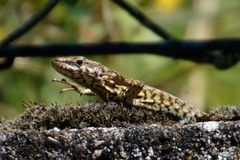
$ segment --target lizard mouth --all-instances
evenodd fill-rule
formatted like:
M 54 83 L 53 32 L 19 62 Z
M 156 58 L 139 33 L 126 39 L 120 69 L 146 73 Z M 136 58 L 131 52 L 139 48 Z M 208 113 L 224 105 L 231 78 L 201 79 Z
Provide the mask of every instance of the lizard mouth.
M 70 60 L 68 60 L 64 59 L 60 57 L 58 58 L 54 58 L 52 61 L 52 65 L 56 71 L 64 75 L 70 77 L 68 76 L 72 76 L 72 72 L 73 74 L 76 69 L 75 66 L 71 65 Z
M 82 78 L 81 69 L 79 66 L 80 65 L 84 62 L 80 61 L 82 62 L 75 61 L 78 60 L 74 57 L 57 57 L 52 60 L 52 65 L 55 70 L 61 74 L 69 78 L 74 79 L 79 79 L 81 76 Z
M 55 70 L 59 72 L 64 69 L 63 67 L 62 60 L 61 62 L 58 58 L 54 58 L 51 62 L 53 67 L 54 67 Z

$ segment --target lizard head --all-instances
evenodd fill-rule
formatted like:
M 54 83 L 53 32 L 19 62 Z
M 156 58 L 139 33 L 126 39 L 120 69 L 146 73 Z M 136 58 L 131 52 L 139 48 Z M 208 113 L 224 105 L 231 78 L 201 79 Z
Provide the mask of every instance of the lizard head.
M 56 71 L 57 71 L 63 75 L 68 77 L 76 81 L 85 80 L 85 81 L 90 78 L 93 79 L 97 79 L 99 75 L 100 75 L 108 70 L 109 69 L 99 63 L 89 60 L 84 57 L 57 57 L 52 60 L 52 64 Z

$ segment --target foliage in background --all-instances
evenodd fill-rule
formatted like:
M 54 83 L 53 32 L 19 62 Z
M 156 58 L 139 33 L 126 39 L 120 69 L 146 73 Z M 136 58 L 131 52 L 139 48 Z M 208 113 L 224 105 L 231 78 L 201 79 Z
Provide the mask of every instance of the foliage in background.
M 238 84 L 240 77 L 237 76 L 240 70 L 238 65 L 225 71 L 220 71 L 211 66 L 195 64 L 190 62 L 173 60 L 169 58 L 146 54 L 147 55 L 136 55 L 117 55 L 103 56 L 99 55 L 87 57 L 100 62 L 130 78 L 135 78 L 143 81 L 148 84 L 164 90 L 184 98 L 188 101 L 198 105 L 204 109 L 215 106 L 239 103 L 240 87 Z M 77 43 L 94 43 L 108 41 L 136 41 L 134 42 L 160 41 L 161 39 L 139 24 L 124 11 L 115 5 L 109 0 L 102 0 L 98 1 L 90 0 L 83 1 L 71 0 L 65 0 L 58 5 L 49 15 L 34 28 L 15 43 L 22 44 Z M 0 116 L 8 117 L 12 117 L 24 111 L 23 101 L 34 101 L 48 104 L 57 102 L 61 104 L 91 101 L 95 101 L 95 98 L 84 96 L 80 98 L 78 94 L 70 92 L 61 95 L 58 91 L 66 85 L 52 83 L 50 79 L 63 77 L 52 69 L 49 58 L 40 58 L 17 58 L 12 68 L 0 72 Z M 199 22 L 204 19 L 209 20 L 207 29 L 211 28 L 211 38 L 240 37 L 238 30 L 240 24 L 238 20 L 240 2 L 236 1 L 230 1 L 216 0 L 211 13 L 202 14 L 198 11 L 198 7 L 208 7 L 208 5 L 201 6 L 200 0 L 189 1 L 173 0 L 155 0 L 151 1 L 141 0 L 131 0 L 130 2 L 140 8 L 149 17 L 177 37 L 183 39 L 198 38 L 190 35 L 196 34 L 190 29 L 194 25 L 192 20 Z M 40 9 L 47 0 L 38 1 L 26 0 L 28 1 L 12 0 L 7 1 L 0 1 L 0 39 L 2 39 Z

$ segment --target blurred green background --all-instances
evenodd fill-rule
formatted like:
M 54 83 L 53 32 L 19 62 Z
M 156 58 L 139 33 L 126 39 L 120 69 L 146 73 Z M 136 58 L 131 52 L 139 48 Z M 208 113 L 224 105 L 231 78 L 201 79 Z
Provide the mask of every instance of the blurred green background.
M 212 66 L 196 64 L 190 62 L 171 59 L 146 53 L 145 55 L 115 55 L 103 56 L 99 55 L 87 57 L 101 63 L 123 74 L 125 77 L 138 79 L 143 81 L 147 84 L 156 87 L 180 97 L 206 111 L 213 107 L 235 104 L 239 104 L 240 86 L 239 84 L 240 76 L 237 76 L 240 71 L 239 64 L 225 71 L 218 70 Z M 143 27 L 124 11 L 114 4 L 109 0 L 87 0 L 83 1 L 71 0 L 66 0 L 61 2 L 54 8 L 50 14 L 29 32 L 16 41 L 15 44 L 22 44 L 81 43 L 115 41 L 143 42 L 156 41 L 162 40 L 144 27 Z M 240 12 L 240 1 L 235 0 L 231 1 L 219 0 L 204 1 L 200 0 L 127 0 L 139 8 L 154 21 L 163 27 L 168 31 L 177 37 L 183 39 L 206 39 L 232 37 L 240 37 L 240 22 L 238 21 Z M 91 101 L 96 101 L 93 97 L 80 96 L 74 92 L 68 92 L 63 94 L 59 94 L 59 90 L 67 86 L 60 84 L 50 82 L 54 78 L 63 78 L 51 67 L 50 58 L 30 58 L 17 58 L 14 64 L 11 68 L 0 71 L 0 117 L 7 118 L 11 118 L 22 113 L 25 109 L 21 103 L 32 101 L 49 105 L 56 102 L 61 104 Z M 0 0 L 0 39 L 2 39 L 19 26 L 40 9 L 47 1 L 45 0 L 38 1 L 32 0 Z

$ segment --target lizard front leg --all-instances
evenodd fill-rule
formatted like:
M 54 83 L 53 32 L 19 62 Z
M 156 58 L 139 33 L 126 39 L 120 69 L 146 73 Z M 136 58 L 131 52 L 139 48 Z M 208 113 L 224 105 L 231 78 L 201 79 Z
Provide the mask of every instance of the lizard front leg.
M 62 88 L 64 89 L 60 90 L 60 94 L 61 93 L 69 91 L 73 91 L 71 90 L 75 91 L 81 95 L 96 96 L 96 94 L 89 89 L 84 89 L 78 86 L 77 84 L 69 82 L 65 79 L 58 80 L 56 79 L 51 80 L 54 82 L 62 83 L 66 84 L 70 86 L 70 88 Z
M 141 81 L 137 80 L 128 80 L 129 84 L 128 86 L 128 90 L 127 90 L 125 95 L 126 97 L 126 102 L 132 105 L 134 104 L 133 99 L 134 99 L 138 96 L 142 89 L 144 85 Z

